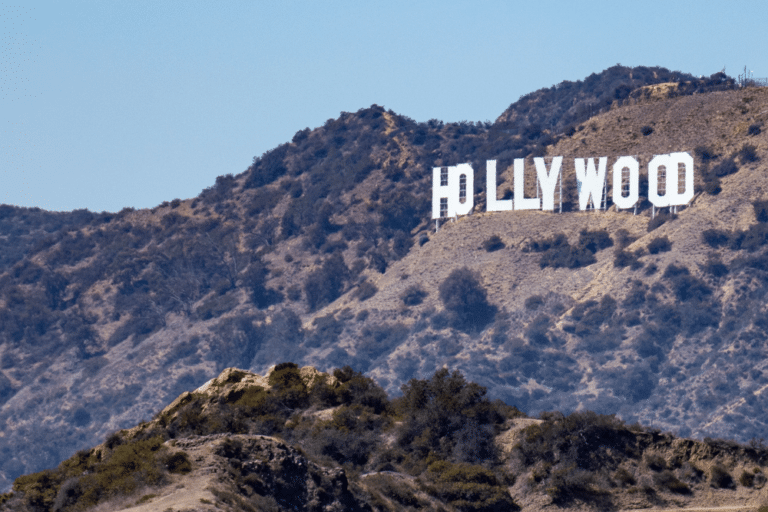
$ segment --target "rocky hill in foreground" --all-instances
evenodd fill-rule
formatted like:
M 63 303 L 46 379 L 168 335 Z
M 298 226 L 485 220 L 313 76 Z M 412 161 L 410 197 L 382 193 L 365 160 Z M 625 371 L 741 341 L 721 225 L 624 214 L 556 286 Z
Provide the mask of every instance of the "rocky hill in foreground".
M 11 493 L 0 496 L 0 511 L 30 511 L 129 510 L 134 512 L 235 510 L 240 511 L 388 511 L 421 510 L 471 511 L 616 510 L 659 508 L 754 510 L 768 499 L 765 473 L 768 469 L 768 448 L 718 441 L 684 439 L 589 412 L 547 414 L 531 420 L 515 408 L 487 398 L 485 388 L 466 381 L 460 373 L 441 370 L 426 380 L 411 379 L 403 388 L 403 395 L 391 401 L 375 382 L 348 367 L 326 374 L 311 368 L 283 362 L 263 376 L 231 368 L 193 392 L 185 392 L 148 422 L 112 434 L 98 447 L 81 451 L 55 469 L 18 478 Z
M 197 198 L 173 200 L 148 210 L 62 215 L 4 207 L 0 211 L 1 249 L 0 285 L 0 482 L 5 490 L 18 475 L 53 466 L 112 432 L 147 418 L 185 390 L 199 386 L 229 366 L 262 372 L 280 361 L 293 360 L 325 371 L 350 364 L 394 395 L 411 378 L 425 378 L 444 366 L 458 369 L 498 397 L 528 413 L 590 409 L 693 437 L 760 438 L 768 431 L 763 414 L 768 376 L 765 372 L 766 216 L 764 204 L 766 89 L 738 89 L 722 74 L 702 80 L 656 68 L 613 68 L 577 83 L 566 83 L 520 98 L 496 123 L 419 123 L 375 105 L 296 133 L 292 140 L 260 156 L 242 174 L 222 176 Z M 652 218 L 648 201 L 642 200 L 637 213 L 621 211 L 578 212 L 572 166 L 564 168 L 564 214 L 529 211 L 485 214 L 485 160 L 498 159 L 500 198 L 512 194 L 510 161 L 534 156 L 563 155 L 571 166 L 575 157 L 637 155 L 644 169 L 650 155 L 688 150 L 696 160 L 696 196 L 686 209 Z M 432 166 L 472 162 L 476 170 L 474 213 L 435 231 L 430 216 Z

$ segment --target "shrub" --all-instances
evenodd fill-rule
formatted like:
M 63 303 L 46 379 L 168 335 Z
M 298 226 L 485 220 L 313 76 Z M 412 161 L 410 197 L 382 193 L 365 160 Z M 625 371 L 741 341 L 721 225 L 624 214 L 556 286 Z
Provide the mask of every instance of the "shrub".
M 672 472 L 668 470 L 664 470 L 654 475 L 653 480 L 656 485 L 678 494 L 688 494 L 691 492 L 689 486 L 677 479 Z
M 493 235 L 483 242 L 482 245 L 486 252 L 493 252 L 504 248 L 505 244 L 498 235 Z
M 188 473 L 192 470 L 192 466 L 188 456 L 185 452 L 179 451 L 166 458 L 165 464 L 169 472 L 173 473 L 182 474 Z
M 616 244 L 620 249 L 624 249 L 636 240 L 636 238 L 630 235 L 626 229 L 621 228 L 614 233 Z
M 710 486 L 717 488 L 731 488 L 735 486 L 732 477 L 725 467 L 719 464 L 712 465 L 710 472 Z
M 739 478 L 739 482 L 742 486 L 747 487 L 753 487 L 755 478 L 754 474 L 748 471 L 744 470 L 741 474 Z
M 653 133 L 655 131 L 654 130 L 651 126 L 647 125 L 641 127 L 641 132 L 643 136 L 647 136 Z
M 372 297 L 377 293 L 378 289 L 374 284 L 367 280 L 365 280 L 359 285 L 356 294 L 356 296 L 360 302 L 364 301 Z
M 714 248 L 727 245 L 731 234 L 726 231 L 715 229 L 707 229 L 702 232 L 702 241 L 711 247 Z
M 613 246 L 613 241 L 605 230 L 598 230 L 594 231 L 582 230 L 580 233 L 578 244 L 593 253 L 595 253 L 603 249 Z
M 768 201 L 753 201 L 753 209 L 755 214 L 756 220 L 760 223 L 768 223 Z
M 713 166 L 712 172 L 715 176 L 719 177 L 723 177 L 732 174 L 736 173 L 738 171 L 738 167 L 733 157 L 727 157 L 714 167 Z
M 661 252 L 668 252 L 671 248 L 671 243 L 667 237 L 665 236 L 653 239 L 648 245 L 648 250 L 650 254 L 657 254 Z
M 632 252 L 617 248 L 614 253 L 614 258 L 613 265 L 617 268 L 623 268 L 629 266 L 632 270 L 636 270 L 642 267 L 642 264 L 639 260 L 639 256 L 642 254 L 640 250 Z
M 644 458 L 646 463 L 649 468 L 655 471 L 661 471 L 667 468 L 667 464 L 665 459 L 659 455 L 651 454 L 647 454 Z
M 324 305 L 334 301 L 342 294 L 344 284 L 349 275 L 349 270 L 344 262 L 343 258 L 339 253 L 334 254 L 323 263 L 322 267 L 310 273 L 307 277 L 305 282 L 304 289 L 308 304 L 311 310 L 315 310 Z
M 707 146 L 699 145 L 694 148 L 694 152 L 697 158 L 701 159 L 705 163 L 715 158 L 717 155 L 709 148 Z
M 421 304 L 428 294 L 418 285 L 415 284 L 410 286 L 402 293 L 400 297 L 404 304 L 409 306 L 413 306 Z
M 505 485 L 497 479 L 493 472 L 481 466 L 468 464 L 456 464 L 441 460 L 428 465 L 428 474 L 436 483 L 436 494 L 462 512 L 475 511 L 519 510 L 519 506 L 511 499 Z
M 711 179 L 706 181 L 704 189 L 707 194 L 712 195 L 718 195 L 722 190 L 721 182 L 719 178 L 715 176 Z
M 748 129 L 748 134 L 752 136 L 760 135 L 761 131 L 761 127 L 759 124 L 755 123 L 755 124 L 750 125 Z
M 594 247 L 587 239 L 585 244 L 579 246 L 573 247 L 569 245 L 567 238 L 564 234 L 560 233 L 549 239 L 532 240 L 526 249 L 528 251 L 539 252 L 543 253 L 538 264 L 543 268 L 548 267 L 558 268 L 562 267 L 571 268 L 578 268 L 589 265 L 597 261 L 593 253 L 587 246 Z
M 751 144 L 746 144 L 739 150 L 738 154 L 741 162 L 756 162 L 759 158 L 757 155 L 755 146 Z
M 524 305 L 526 309 L 531 310 L 535 310 L 544 305 L 545 301 L 544 297 L 537 295 L 532 295 L 526 299 Z
M 613 478 L 614 480 L 625 486 L 628 485 L 633 485 L 637 482 L 634 477 L 626 468 L 621 467 L 614 473 Z
M 479 330 L 489 323 L 497 309 L 487 302 L 487 293 L 480 281 L 480 276 L 466 267 L 457 269 L 453 270 L 439 286 L 439 296 L 454 326 L 461 330 Z
M 702 271 L 715 277 L 722 277 L 728 274 L 729 270 L 727 266 L 720 260 L 715 258 L 710 257 L 702 266 Z

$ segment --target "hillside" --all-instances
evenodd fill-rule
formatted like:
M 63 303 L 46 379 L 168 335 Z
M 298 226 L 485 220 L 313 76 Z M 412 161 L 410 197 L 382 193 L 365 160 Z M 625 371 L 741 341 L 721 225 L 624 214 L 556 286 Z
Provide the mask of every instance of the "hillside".
M 148 422 L 111 434 L 101 445 L 83 450 L 54 469 L 18 478 L 11 493 L 0 495 L 0 511 L 129 510 L 135 512 L 163 510 L 312 511 L 331 510 L 390 511 L 413 510 L 483 511 L 612 510 L 660 509 L 753 511 L 768 499 L 765 489 L 768 449 L 722 441 L 681 439 L 636 424 L 629 426 L 613 417 L 580 411 L 566 416 L 554 412 L 535 420 L 502 403 L 488 401 L 485 388 L 466 381 L 460 373 L 441 369 L 428 379 L 408 381 L 403 396 L 391 401 L 375 382 L 348 367 L 327 374 L 285 363 L 273 367 L 263 376 L 230 368 L 195 391 L 183 393 Z
M 764 225 L 761 182 L 766 148 L 762 129 L 768 107 L 765 89 L 737 89 L 723 76 L 697 81 L 663 72 L 614 67 L 586 81 L 524 97 L 510 109 L 517 117 L 492 124 L 417 122 L 375 105 L 296 133 L 292 141 L 262 155 L 242 174 L 221 176 L 197 198 L 170 201 L 151 209 L 97 215 L 72 212 L 57 228 L 41 213 L 9 208 L 3 218 L 27 219 L 28 230 L 13 234 L 20 242 L 15 256 L 4 259 L 0 288 L 0 481 L 6 489 L 17 475 L 52 466 L 115 431 L 147 418 L 183 391 L 195 388 L 231 365 L 259 372 L 289 359 L 325 370 L 352 364 L 393 394 L 410 378 L 427 376 L 447 364 L 525 413 L 586 408 L 695 437 L 764 438 L 762 350 Z M 553 214 L 533 212 L 484 213 L 484 160 L 499 159 L 499 192 L 506 190 L 511 158 L 541 155 L 589 156 L 648 155 L 680 150 L 697 154 L 697 197 L 678 216 L 649 232 L 650 210 L 645 202 L 638 215 L 617 211 Z M 435 230 L 429 217 L 432 167 L 470 161 L 475 164 L 476 213 Z M 620 75 L 633 73 L 628 93 L 591 118 L 592 110 L 577 110 L 571 130 L 519 128 L 559 117 L 557 105 L 602 102 Z M 455 284 L 472 286 L 478 293 L 463 316 L 440 299 L 440 288 L 454 270 L 469 269 Z M 610 248 L 583 252 L 594 240 L 613 243 Z M 575 268 L 545 266 L 574 256 Z M 567 235 L 568 244 L 546 242 L 559 233 Z M 23 224 L 16 221 L 1 225 L 9 233 Z M 574 198 L 565 194 L 565 210 L 574 210 Z M 485 243 L 496 234 L 505 248 Z

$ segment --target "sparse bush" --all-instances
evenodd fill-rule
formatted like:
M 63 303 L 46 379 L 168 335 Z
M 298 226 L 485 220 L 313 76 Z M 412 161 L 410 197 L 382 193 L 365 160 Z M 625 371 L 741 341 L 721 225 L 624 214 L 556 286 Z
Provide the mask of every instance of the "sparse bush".
M 315 310 L 324 305 L 334 301 L 342 294 L 344 285 L 349 275 L 349 270 L 344 262 L 343 258 L 340 254 L 335 253 L 323 263 L 322 267 L 310 273 L 307 277 L 305 282 L 304 289 L 308 304 L 311 310 Z
M 722 191 L 721 180 L 715 175 L 713 178 L 706 181 L 704 189 L 705 192 L 710 195 L 718 195 Z
M 727 245 L 729 241 L 730 235 L 727 231 L 716 229 L 707 229 L 702 232 L 702 240 L 708 245 L 713 248 Z
M 659 455 L 653 454 L 646 454 L 644 458 L 647 466 L 651 469 L 658 472 L 663 470 L 667 468 L 667 464 L 665 459 Z
M 722 277 L 728 274 L 729 270 L 727 266 L 719 259 L 710 257 L 701 267 L 704 272 L 714 277 Z
M 719 464 L 712 465 L 710 472 L 710 486 L 717 488 L 731 488 L 735 487 L 732 477 L 725 467 Z
M 688 494 L 691 492 L 689 487 L 678 479 L 670 470 L 664 470 L 654 475 L 653 478 L 654 484 L 677 494 Z
M 732 157 L 728 157 L 723 159 L 720 163 L 713 167 L 711 172 L 718 177 L 722 177 L 730 175 L 735 173 L 739 170 L 734 158 Z
M 358 290 L 356 292 L 356 296 L 360 302 L 367 300 L 377 293 L 378 289 L 374 284 L 367 280 L 365 280 L 358 286 Z
M 454 507 L 463 512 L 477 511 L 488 512 L 504 510 L 519 510 L 519 506 L 510 497 L 505 485 L 497 479 L 492 471 L 481 466 L 468 464 L 456 464 L 441 460 L 428 465 L 428 474 L 436 483 L 435 493 Z
M 653 127 L 652 127 L 648 125 L 643 125 L 645 126 L 641 127 L 641 132 L 643 136 L 647 136 L 653 133 L 654 131 Z
M 428 294 L 419 285 L 415 284 L 409 286 L 401 295 L 400 297 L 404 304 L 408 306 L 413 306 L 421 304 Z
M 544 305 L 545 301 L 544 297 L 537 295 L 532 295 L 526 299 L 524 305 L 526 309 L 531 310 L 535 310 Z
M 617 248 L 614 252 L 614 257 L 613 264 L 615 268 L 623 268 L 629 266 L 632 270 L 636 270 L 642 267 L 642 263 L 639 261 L 639 257 L 643 252 L 640 250 L 632 252 Z
M 538 264 L 543 268 L 548 267 L 558 268 L 562 267 L 571 268 L 579 268 L 597 262 L 593 252 L 583 245 L 575 246 L 571 246 L 568 242 L 567 238 L 564 234 L 560 233 L 549 239 L 532 240 L 526 249 L 528 251 L 538 252 L 543 253 Z
M 750 125 L 748 129 L 748 134 L 751 136 L 755 136 L 760 134 L 761 132 L 761 128 L 760 124 L 755 123 L 755 124 Z
M 482 247 L 484 248 L 486 252 L 493 252 L 504 248 L 505 245 L 501 238 L 497 235 L 493 235 L 482 243 Z
M 756 162 L 759 158 L 756 151 L 757 148 L 751 144 L 746 144 L 739 150 L 738 155 L 741 162 Z
M 661 252 L 666 252 L 670 250 L 672 244 L 666 236 L 658 237 L 654 239 L 649 243 L 647 247 L 650 254 L 657 254 Z
M 440 298 L 455 327 L 462 330 L 480 330 L 491 321 L 496 311 L 495 307 L 488 303 L 486 291 L 480 281 L 480 276 L 466 267 L 463 267 L 452 271 L 439 287 Z
M 165 464 L 169 472 L 173 473 L 182 474 L 188 473 L 192 470 L 192 466 L 188 456 L 184 451 L 180 451 L 168 456 L 165 460 Z
M 618 482 L 623 486 L 632 485 L 636 484 L 636 480 L 634 477 L 626 468 L 620 467 L 613 475 L 614 480 Z
M 744 470 L 741 474 L 739 478 L 739 482 L 742 486 L 747 487 L 753 487 L 755 478 L 754 474 L 748 471 Z
M 603 249 L 613 246 L 613 241 L 605 230 L 595 230 L 597 231 L 581 230 L 578 243 L 580 247 L 585 248 L 593 254 Z
M 694 152 L 697 158 L 701 160 L 706 163 L 713 159 L 717 156 L 709 147 L 701 145 L 694 147 Z

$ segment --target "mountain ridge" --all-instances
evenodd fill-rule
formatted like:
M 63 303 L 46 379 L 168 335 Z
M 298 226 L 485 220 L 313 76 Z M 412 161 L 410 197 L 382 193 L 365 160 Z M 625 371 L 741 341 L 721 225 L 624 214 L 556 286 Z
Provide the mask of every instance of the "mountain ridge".
M 685 217 L 705 203 L 736 223 L 712 222 L 735 245 L 738 231 L 758 238 L 760 224 L 751 202 L 761 200 L 760 175 L 766 147 L 759 134 L 766 102 L 764 89 L 734 89 L 732 80 L 715 76 L 703 81 L 685 78 L 674 86 L 652 89 L 667 75 L 648 78 L 621 99 L 611 98 L 617 69 L 600 74 L 608 85 L 597 87 L 601 113 L 568 126 L 525 131 L 541 117 L 514 124 L 416 122 L 375 105 L 296 133 L 292 141 L 261 155 L 243 174 L 221 176 L 197 198 L 170 201 L 152 209 L 96 214 L 81 212 L 66 225 L 44 228 L 43 213 L 3 207 L 7 220 L 26 216 L 31 235 L 11 233 L 15 220 L 4 225 L 3 248 L 28 236 L 0 275 L 0 372 L 2 476 L 6 486 L 19 474 L 54 465 L 94 440 L 150 415 L 184 390 L 195 388 L 229 365 L 262 371 L 279 361 L 292 360 L 326 369 L 350 364 L 377 377 L 390 393 L 413 376 L 427 376 L 440 366 L 457 367 L 497 395 L 532 413 L 547 409 L 575 407 L 573 397 L 591 395 L 579 403 L 603 412 L 633 411 L 635 393 L 616 382 L 616 364 L 605 366 L 605 349 L 584 357 L 567 352 L 584 341 L 599 348 L 599 337 L 613 344 L 624 335 L 606 329 L 610 323 L 624 325 L 625 306 L 588 304 L 600 288 L 599 279 L 591 296 L 549 291 L 548 287 L 568 279 L 586 283 L 597 273 L 645 276 L 630 269 L 638 262 L 647 271 L 655 264 L 665 299 L 670 301 L 677 287 L 704 284 L 714 290 L 718 284 L 692 266 L 688 276 L 659 277 L 679 257 L 684 235 L 698 265 L 706 265 L 708 252 L 716 252 L 725 263 L 751 269 L 760 264 L 753 250 L 710 247 Z M 514 158 L 557 154 L 591 156 L 610 150 L 611 155 L 693 150 L 697 159 L 697 191 L 722 187 L 719 194 L 700 193 L 691 206 L 647 235 L 649 208 L 644 202 L 637 218 L 612 212 L 589 214 L 570 212 L 556 219 L 542 212 L 510 212 L 521 232 L 508 231 L 505 214 L 484 214 L 484 160 L 499 159 L 499 193 L 511 182 L 504 163 Z M 507 283 L 486 272 L 479 283 L 500 315 L 478 333 L 456 325 L 438 290 L 453 269 L 488 261 L 500 275 L 509 274 L 503 256 L 543 284 L 532 285 L 514 276 Z M 475 167 L 476 213 L 432 233 L 434 224 L 428 217 L 432 166 L 472 162 Z M 631 346 L 616 357 L 638 357 L 635 376 L 642 394 L 680 376 L 701 380 L 682 364 L 667 366 L 669 347 L 635 325 L 627 326 L 629 345 L 640 335 L 641 358 Z M 531 244 L 556 235 L 570 225 L 567 250 L 577 255 L 581 229 L 609 228 L 613 248 L 596 251 L 593 264 L 572 269 L 540 266 L 544 254 L 557 263 L 555 252 L 537 253 Z M 742 370 L 734 366 L 722 372 L 711 366 L 707 379 L 698 385 L 702 394 L 696 415 L 727 408 L 717 397 L 749 398 L 749 386 L 761 386 L 762 372 L 733 386 L 728 380 Z M 705 434 L 734 436 L 734 432 L 761 434 L 765 426 L 751 420 L 762 396 L 752 394 L 758 401 L 732 417 L 750 419 L 742 424 L 726 418 Z M 668 428 L 681 428 L 660 398 L 637 417 Z M 695 133 L 663 117 L 687 105 L 711 122 L 697 125 Z M 759 336 L 760 312 L 753 307 L 728 336 Z M 683 340 L 643 299 L 640 319 Z M 649 254 L 648 243 L 671 235 L 672 251 Z M 746 299 L 740 283 L 726 282 L 722 298 Z M 482 244 L 496 233 L 507 248 L 488 252 Z M 732 358 L 719 341 L 709 359 Z M 583 319 L 600 323 L 596 327 L 568 315 L 577 305 Z M 619 245 L 627 266 L 612 268 Z M 751 143 L 756 161 L 738 156 Z M 674 236 L 684 220 L 689 234 Z M 558 87 L 540 96 L 558 99 Z M 462 253 L 450 237 L 464 239 Z M 566 195 L 566 209 L 573 209 L 574 197 Z M 747 284 L 755 294 L 760 280 Z M 28 442 L 51 437 L 50 444 Z M 521 288 L 511 301 L 512 285 Z

